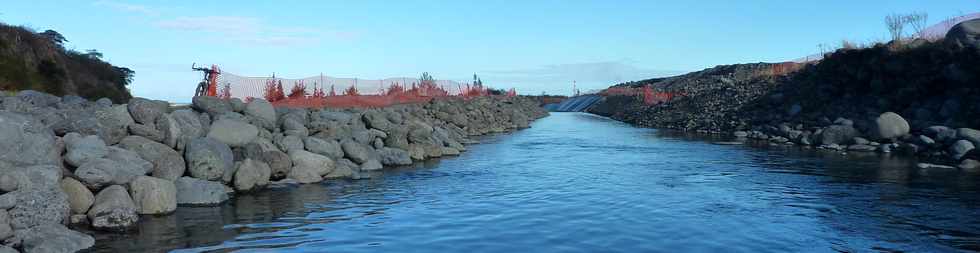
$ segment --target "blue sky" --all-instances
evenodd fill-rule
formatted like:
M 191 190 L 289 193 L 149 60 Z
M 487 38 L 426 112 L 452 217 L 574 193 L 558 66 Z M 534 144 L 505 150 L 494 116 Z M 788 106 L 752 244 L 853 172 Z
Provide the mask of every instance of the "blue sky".
M 602 88 L 620 82 L 697 70 L 721 64 L 786 61 L 818 52 L 818 44 L 837 45 L 844 39 L 861 42 L 885 39 L 888 35 L 882 20 L 886 14 L 925 11 L 934 23 L 946 17 L 978 12 L 980 0 L 908 1 L 732 1 L 726 0 L 690 1 L 231 1 L 13 0 L 0 6 L 0 21 L 41 30 L 54 29 L 68 38 L 67 48 L 100 50 L 112 64 L 134 68 L 137 77 L 130 87 L 135 96 L 188 102 L 201 75 L 190 71 L 191 63 L 218 64 L 225 71 L 248 76 L 264 76 L 275 72 L 278 76 L 300 78 L 323 73 L 330 76 L 375 79 L 390 77 L 413 77 L 426 70 L 439 79 L 467 80 L 477 72 L 487 84 L 500 88 L 516 87 L 520 93 L 569 94 L 574 79 L 582 89 Z

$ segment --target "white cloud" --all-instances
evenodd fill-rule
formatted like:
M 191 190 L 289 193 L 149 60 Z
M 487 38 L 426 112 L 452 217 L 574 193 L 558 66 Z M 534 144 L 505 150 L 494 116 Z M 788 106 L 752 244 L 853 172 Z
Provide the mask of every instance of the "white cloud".
M 126 12 L 138 14 L 146 16 L 158 16 L 159 12 L 147 6 L 143 5 L 133 4 L 113 1 L 107 0 L 101 0 L 92 3 L 96 6 L 109 8 L 114 10 Z

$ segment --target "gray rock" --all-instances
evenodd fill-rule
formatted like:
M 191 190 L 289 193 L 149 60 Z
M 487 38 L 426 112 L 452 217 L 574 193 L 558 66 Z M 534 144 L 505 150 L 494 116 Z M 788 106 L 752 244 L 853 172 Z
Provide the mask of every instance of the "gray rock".
M 953 26 L 946 34 L 945 38 L 948 43 L 954 43 L 963 46 L 967 46 L 980 47 L 980 19 L 973 19 L 964 21 Z
M 864 138 L 860 137 L 855 137 L 853 138 L 852 139 L 852 143 L 860 145 L 866 145 L 870 143 L 870 141 Z
M 8 212 L 4 209 L 0 209 L 0 241 L 2 241 L 12 236 L 13 236 L 13 229 L 10 225 L 10 216 Z
M 204 96 L 195 96 L 192 100 L 192 107 L 197 110 L 203 112 L 207 113 L 213 117 L 220 115 L 225 113 L 232 112 L 232 108 L 228 101 L 216 97 Z
M 16 200 L 17 194 L 12 192 L 13 193 L 1 194 L 0 195 L 0 210 L 5 210 L 13 208 L 16 204 L 17 198 Z
M 360 143 L 350 140 L 346 140 L 340 144 L 345 154 L 345 157 L 357 163 L 362 164 L 367 161 L 371 158 L 368 149 L 368 147 Z
M 944 143 L 954 140 L 957 136 L 957 131 L 948 127 L 942 126 L 931 126 L 923 129 L 923 133 L 929 137 L 939 142 Z
M 134 227 L 139 218 L 136 206 L 124 187 L 118 185 L 114 185 L 105 188 L 97 194 L 93 205 L 87 214 L 93 228 L 106 231 L 124 231 Z
M 283 121 L 282 126 L 284 134 L 289 135 L 294 135 L 298 136 L 303 137 L 309 136 L 309 131 L 303 123 L 293 117 L 294 118 L 285 118 Z
M 166 214 L 175 211 L 177 206 L 177 190 L 175 184 L 169 180 L 145 176 L 140 176 L 131 182 L 130 187 L 130 191 L 136 210 L 140 214 Z
M 187 163 L 187 167 L 192 177 L 207 180 L 220 180 L 226 170 L 231 170 L 234 165 L 234 158 L 231 148 L 219 141 L 211 138 L 199 138 L 190 141 L 186 148 L 185 159 Z
M 99 106 L 112 106 L 113 104 L 113 102 L 108 98 L 103 97 L 96 100 L 95 103 Z
M 927 163 L 918 163 L 917 162 L 916 167 L 920 169 L 932 169 L 951 170 L 956 169 L 955 167 L 944 165 L 935 164 Z
M 960 159 L 976 146 L 971 142 L 966 140 L 959 140 L 950 145 L 949 150 L 950 155 L 955 159 Z
M 337 141 L 331 140 L 326 140 L 315 137 L 307 137 L 303 139 L 304 145 L 307 150 L 311 152 L 329 157 L 332 159 L 339 159 L 343 157 L 344 153 L 341 146 Z
M 23 189 L 2 195 L 0 198 L 12 198 L 16 204 L 8 211 L 11 219 L 10 223 L 14 230 L 18 230 L 48 224 L 61 224 L 65 222 L 70 213 L 70 209 L 67 197 L 58 186 L 48 186 Z M 9 201 L 9 200 L 0 200 L 0 202 Z
M 22 167 L 23 166 L 9 166 L 10 164 L 0 162 L 0 175 L 5 175 L 13 178 L 16 182 L 16 189 L 21 190 L 42 187 L 57 187 L 61 178 L 63 177 L 63 169 L 61 166 L 49 165 L 38 165 Z
M 748 133 L 744 131 L 735 131 L 734 133 L 733 131 L 733 136 L 737 138 L 746 138 L 748 135 Z
M 871 145 L 863 144 L 853 144 L 855 145 L 851 145 L 846 148 L 850 151 L 867 152 L 873 152 L 878 148 L 876 147 Z
M 160 142 L 163 143 L 165 138 L 164 133 L 158 130 L 155 126 L 151 125 L 147 125 L 135 123 L 128 125 L 129 133 L 133 135 L 140 136 L 156 142 Z
M 16 97 L 27 103 L 28 103 L 36 107 L 48 107 L 53 106 L 57 103 L 61 101 L 61 98 L 53 95 L 38 91 L 30 90 L 24 90 L 17 93 Z
M 232 98 L 228 100 L 228 101 L 231 108 L 234 112 L 242 112 L 246 109 L 246 105 L 241 99 L 237 98 Z
M 442 155 L 455 156 L 460 154 L 460 151 L 454 148 L 448 147 L 442 147 L 442 152 L 441 150 Z M 781 143 L 785 143 L 789 141 L 789 140 L 783 137 L 780 137 L 784 139 Z
M 877 138 L 884 139 L 896 139 L 909 133 L 910 127 L 907 121 L 898 114 L 891 112 L 885 112 L 878 117 L 875 121 L 875 128 L 874 132 Z
M 201 116 L 207 117 L 206 114 L 199 115 L 191 110 L 185 109 L 181 110 L 177 110 L 170 114 L 171 118 L 175 121 L 180 131 L 181 137 L 177 140 L 183 144 L 178 144 L 178 147 L 186 147 L 187 143 L 194 139 L 203 137 L 207 131 L 204 126 L 205 122 L 202 122 Z M 208 120 L 206 124 L 210 125 L 210 120 Z
M 323 177 L 326 179 L 351 178 L 354 174 L 354 172 L 360 170 L 360 166 L 353 162 L 347 159 L 340 159 L 335 162 L 335 169 Z
M 65 138 L 67 151 L 65 157 L 65 161 L 72 166 L 78 167 L 91 160 L 104 157 L 109 153 L 105 142 L 97 136 L 92 135 L 81 137 L 74 133 L 70 133 L 74 136 Z
M 181 128 L 176 121 L 168 114 L 164 114 L 157 118 L 156 125 L 157 129 L 163 134 L 163 143 L 170 147 L 182 150 L 183 148 L 182 146 L 178 146 L 178 144 L 183 144 L 183 142 L 178 142 L 182 137 Z
M 182 177 L 174 181 L 177 189 L 177 201 L 178 205 L 197 206 L 212 206 L 220 204 L 229 199 L 228 193 L 226 192 L 225 187 L 222 183 L 218 182 L 203 180 L 190 177 Z
M 322 181 L 322 177 L 332 171 L 335 167 L 334 162 L 330 159 L 328 157 L 316 154 L 303 150 L 294 150 L 289 153 L 293 165 L 287 177 L 298 181 L 301 183 L 314 183 Z
M 371 159 L 367 161 L 360 165 L 360 170 L 363 171 L 374 171 L 383 169 L 383 167 L 381 163 L 376 159 Z
M 957 167 L 958 168 L 966 172 L 975 173 L 976 173 L 980 172 L 980 161 L 979 161 L 972 159 L 965 159 L 961 161 Z
M 851 126 L 845 125 L 834 125 L 824 128 L 820 135 L 820 140 L 819 138 L 821 144 L 844 144 L 851 140 L 859 134 L 857 130 Z
M 67 177 L 61 180 L 60 186 L 63 192 L 66 194 L 70 209 L 75 214 L 85 214 L 93 204 L 95 199 L 94 194 L 80 182 L 72 178 Z
M 130 99 L 127 108 L 135 122 L 142 124 L 153 124 L 159 116 L 167 112 L 168 108 L 166 104 L 143 98 L 138 97 Z
M 130 136 L 125 138 L 120 142 L 120 146 L 124 149 L 132 151 L 139 154 L 140 158 L 153 164 L 153 170 L 152 175 L 156 177 L 170 180 L 174 180 L 184 174 L 186 169 L 184 160 L 182 156 L 174 150 L 164 144 L 158 143 L 142 137 L 136 136 Z
M 243 122 L 223 119 L 214 122 L 212 125 L 207 137 L 213 138 L 226 144 L 232 147 L 242 147 L 251 142 L 258 136 L 258 128 L 252 125 Z
M 0 147 L 5 147 L 0 150 L 0 162 L 7 162 L 17 166 L 41 164 L 59 164 L 58 154 L 55 150 L 55 138 L 53 132 L 35 119 L 27 115 L 12 112 L 0 111 Z
M 269 123 L 274 124 L 277 120 L 277 115 L 274 108 L 272 104 L 262 99 L 254 99 L 246 105 L 244 110 L 244 114 L 248 116 L 256 118 Z
M 966 128 L 960 128 L 958 129 L 957 130 L 957 138 L 960 139 L 964 139 L 969 141 L 975 145 L 980 145 L 980 131 L 974 129 Z
M 55 252 L 59 253 L 76 252 L 91 248 L 95 243 L 94 238 L 86 234 L 71 230 L 61 224 L 47 224 L 17 231 L 15 236 L 20 240 L 25 253 L 42 252 Z
M 390 127 L 391 124 L 387 118 L 387 115 L 383 111 L 375 110 L 371 110 L 362 115 L 365 124 L 369 127 L 383 131 L 387 131 Z
M 280 150 L 282 150 L 288 153 L 293 150 L 302 150 L 305 148 L 303 139 L 301 137 L 293 135 L 288 135 L 277 139 L 276 143 Z
M 234 188 L 238 191 L 251 191 L 262 188 L 269 184 L 269 179 L 272 172 L 268 165 L 263 162 L 250 159 L 246 159 L 240 163 L 238 168 L 234 176 Z
M 2 174 L 4 175 L 0 175 L 0 193 L 5 192 L 11 192 L 17 190 L 19 186 L 19 183 L 13 175 L 7 174 Z
M 392 166 L 405 165 L 412 165 L 412 159 L 410 155 L 407 151 L 401 149 L 384 147 L 376 151 L 380 158 L 380 162 L 384 165 Z
M 114 146 L 107 147 L 108 153 L 105 157 L 105 159 L 113 161 L 120 164 L 125 168 L 128 168 L 139 172 L 140 175 L 146 175 L 153 172 L 154 166 L 153 164 L 141 158 L 139 154 L 135 152 Z
M 135 121 L 132 117 L 127 105 L 114 105 L 109 108 L 106 112 L 108 117 L 124 126 L 128 126 L 135 123 Z
M 244 149 L 244 157 L 264 162 L 269 165 L 272 170 L 272 179 L 278 179 L 286 177 L 293 165 L 292 161 L 287 154 L 277 149 L 276 146 L 266 139 L 258 138 L 256 140 L 248 144 Z
M 852 120 L 844 118 L 838 117 L 833 122 L 833 124 L 837 125 L 852 126 L 854 125 L 854 122 Z
M 915 137 L 915 142 L 926 147 L 932 147 L 937 145 L 936 141 L 929 137 L 924 135 L 919 135 Z

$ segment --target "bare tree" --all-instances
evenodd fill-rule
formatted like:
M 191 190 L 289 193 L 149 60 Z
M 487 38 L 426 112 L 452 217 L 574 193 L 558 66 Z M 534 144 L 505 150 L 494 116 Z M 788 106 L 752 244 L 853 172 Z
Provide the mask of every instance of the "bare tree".
M 913 12 L 905 16 L 905 20 L 907 24 L 911 26 L 917 36 L 922 36 L 922 31 L 926 28 L 928 20 L 928 14 L 924 12 Z
M 898 14 L 892 14 L 885 17 L 885 23 L 892 37 L 892 40 L 896 41 L 900 41 L 903 36 L 903 31 L 906 23 L 906 19 L 904 15 Z

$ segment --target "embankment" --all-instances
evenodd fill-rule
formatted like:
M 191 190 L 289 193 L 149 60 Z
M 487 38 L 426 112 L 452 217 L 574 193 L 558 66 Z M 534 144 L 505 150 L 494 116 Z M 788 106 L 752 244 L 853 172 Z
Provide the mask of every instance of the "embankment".
M 608 96 L 589 111 L 636 125 L 700 132 L 733 134 L 737 137 L 765 140 L 775 144 L 811 146 L 844 152 L 898 152 L 918 155 L 928 162 L 950 165 L 944 166 L 922 163 L 920 167 L 959 169 L 966 171 L 980 171 L 976 147 L 980 143 L 980 101 L 980 44 L 974 39 L 978 34 L 966 34 L 970 29 L 954 28 L 946 39 L 936 42 L 917 40 L 880 44 L 867 48 L 845 48 L 827 55 L 820 62 L 801 65 L 791 63 L 775 64 L 762 63 L 721 66 L 679 76 L 626 85 L 648 85 L 657 90 L 685 94 L 664 104 L 647 104 L 633 96 Z M 980 19 L 971 23 L 980 28 Z
M 260 190 L 271 184 L 315 183 L 327 180 L 366 178 L 387 166 L 409 165 L 415 161 L 459 154 L 471 140 L 467 137 L 530 127 L 530 121 L 548 115 L 535 101 L 521 97 L 481 97 L 468 100 L 446 98 L 420 104 L 401 105 L 375 109 L 305 109 L 277 108 L 261 99 L 247 103 L 234 99 L 229 101 L 208 97 L 195 98 L 191 109 L 174 109 L 164 102 L 134 97 L 128 104 L 112 104 L 106 100 L 95 102 L 69 97 L 64 98 L 27 90 L 14 96 L 0 97 L 0 227 L 0 252 L 72 252 L 90 247 L 95 243 L 89 232 L 130 232 L 143 215 L 167 215 L 180 206 L 217 205 L 238 194 Z

